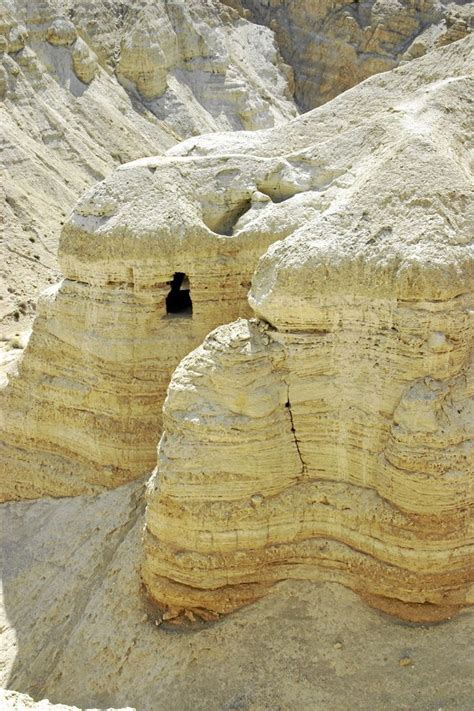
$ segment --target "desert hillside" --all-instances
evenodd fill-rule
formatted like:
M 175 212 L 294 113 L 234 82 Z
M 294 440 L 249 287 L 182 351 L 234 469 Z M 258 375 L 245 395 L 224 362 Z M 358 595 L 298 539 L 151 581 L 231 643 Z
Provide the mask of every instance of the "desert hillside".
M 227 4 L 239 10 L 244 17 L 269 27 L 274 31 L 282 57 L 293 69 L 295 80 L 295 100 L 300 108 L 306 111 L 327 101 L 375 73 L 389 70 L 406 61 L 422 56 L 430 49 L 443 46 L 463 37 L 472 29 L 473 13 L 471 3 L 462 0 L 455 2 L 443 0 L 335 0 L 223 0 Z
M 1 507 L 4 546 L 9 554 L 4 570 L 2 654 L 2 683 L 7 687 L 2 708 L 15 711 L 31 708 L 20 693 L 81 709 L 130 707 L 142 711 L 160 711 L 175 707 L 188 711 L 243 709 L 250 711 L 331 709 L 364 711 L 367 707 L 389 709 L 452 709 L 470 711 L 472 697 L 470 680 L 472 665 L 470 650 L 474 628 L 472 616 L 463 615 L 439 626 L 405 625 L 364 605 L 353 592 L 336 583 L 309 583 L 294 581 L 281 582 L 271 595 L 197 632 L 173 632 L 149 619 L 139 582 L 143 509 L 136 499 L 143 494 L 140 482 L 99 496 L 7 504 Z M 45 702 L 37 707 L 36 711 L 50 711 Z
M 0 608 L 0 709 L 7 711 L 168 711 L 348 710 L 468 711 L 472 708 L 473 556 L 473 169 L 474 42 L 471 3 L 436 0 L 291 1 L 211 0 L 173 1 L 5 0 L 0 8 L 0 93 L 2 224 L 0 395 L 0 518 L 2 565 Z
M 256 129 L 277 125 L 324 102 L 371 75 L 422 55 L 430 48 L 458 40 L 470 31 L 473 13 L 471 3 L 428 0 L 418 3 L 386 0 L 321 2 L 241 2 L 237 0 L 193 0 L 189 3 L 143 0 L 122 4 L 107 0 L 73 2 L 69 0 L 3 0 L 0 10 L 0 121 L 2 127 L 0 205 L 3 229 L 0 334 L 12 336 L 30 325 L 39 291 L 59 278 L 56 250 L 61 226 L 81 193 L 115 166 L 146 155 L 158 155 L 188 136 L 223 130 Z
M 136 2 L 126 6 L 111 2 L 27 2 L 8 0 L 0 7 L 0 121 L 2 126 L 1 185 L 1 207 L 5 236 L 2 242 L 2 283 L 0 320 L 7 330 L 30 321 L 39 290 L 56 281 L 59 273 L 56 258 L 58 236 L 67 214 L 87 187 L 106 176 L 113 166 L 147 155 L 159 155 L 185 137 L 211 131 L 267 128 L 297 115 L 291 91 L 291 74 L 282 61 L 271 30 L 248 22 L 216 0 L 180 3 Z

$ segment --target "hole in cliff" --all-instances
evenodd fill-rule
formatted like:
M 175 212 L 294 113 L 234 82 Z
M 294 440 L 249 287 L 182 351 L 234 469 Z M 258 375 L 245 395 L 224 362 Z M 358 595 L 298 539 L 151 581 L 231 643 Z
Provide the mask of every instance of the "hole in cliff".
M 285 189 L 280 186 L 263 185 L 259 185 L 258 190 L 262 193 L 266 195 L 271 199 L 273 203 L 280 203 L 285 201 L 295 196 L 299 191 L 295 188 L 287 188 Z
M 226 236 L 232 236 L 234 228 L 238 221 L 251 207 L 251 200 L 247 199 L 234 203 L 230 203 L 219 208 L 214 203 L 210 209 L 203 207 L 203 222 L 214 232 Z
M 192 302 L 190 292 L 190 286 L 188 277 L 183 272 L 175 272 L 173 279 L 169 283 L 171 288 L 166 298 L 166 310 L 168 315 L 172 316 L 191 317 L 192 313 Z
M 297 179 L 296 175 L 289 176 L 285 175 L 286 170 L 281 168 L 270 173 L 264 178 L 258 181 L 257 188 L 260 192 L 266 195 L 271 199 L 273 203 L 278 203 L 283 202 L 308 189 L 308 185 L 304 185 Z

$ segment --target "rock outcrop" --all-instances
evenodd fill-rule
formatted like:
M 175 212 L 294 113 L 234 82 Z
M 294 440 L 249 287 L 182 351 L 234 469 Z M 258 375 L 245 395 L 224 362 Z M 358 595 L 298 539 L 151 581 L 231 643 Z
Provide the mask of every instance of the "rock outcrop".
M 19 366 L 19 376 L 12 374 L 2 400 L 1 498 L 75 495 L 113 487 L 151 471 L 156 464 L 156 448 L 161 431 L 161 409 L 172 372 L 181 359 L 218 324 L 250 314 L 246 297 L 258 258 L 272 241 L 296 229 L 305 203 L 278 224 L 278 203 L 271 201 L 299 191 L 310 173 L 303 167 L 270 157 L 257 160 L 244 156 L 229 157 L 144 159 L 121 167 L 82 198 L 63 230 L 58 257 L 65 280 L 43 293 L 39 301 L 33 333 Z M 265 231 L 257 228 L 263 212 L 268 220 Z
M 93 183 L 103 178 L 114 166 L 143 156 L 161 154 L 181 139 L 204 132 L 271 127 L 297 115 L 286 70 L 280 59 L 272 31 L 244 20 L 215 0 L 170 3 L 138 1 L 126 4 L 90 1 L 57 3 L 52 0 L 31 3 L 24 0 L 6 0 L 0 8 L 0 122 L 2 126 L 0 208 L 5 237 L 1 246 L 0 329 L 5 330 L 30 325 L 39 290 L 56 281 L 59 275 L 56 253 L 60 227 L 80 195 Z
M 95 496 L 15 502 L 0 505 L 0 527 L 5 555 L 0 596 L 0 685 L 24 693 L 0 692 L 0 709 L 10 711 L 4 700 L 28 704 L 29 697 L 80 708 L 132 707 L 138 711 L 221 711 L 225 709 L 274 709 L 276 700 L 280 708 L 301 711 L 327 708 L 362 711 L 367 708 L 391 711 L 412 707 L 416 711 L 451 707 L 459 711 L 472 711 L 471 656 L 474 616 L 464 613 L 446 625 L 414 627 L 382 615 L 362 603 L 353 592 L 337 584 L 288 580 L 275 586 L 269 596 L 192 634 L 172 634 L 146 613 L 139 575 L 143 521 L 143 484 L 138 482 Z M 49 711 L 45 701 L 34 711 Z
M 245 17 L 268 26 L 274 30 L 282 56 L 294 71 L 296 100 L 303 110 L 308 110 L 329 100 L 375 73 L 392 69 L 400 63 L 423 55 L 429 50 L 462 38 L 472 30 L 474 11 L 472 4 L 460 0 L 453 2 L 445 0 L 320 0 L 222 0 L 227 4 L 239 10 Z
M 472 136 L 472 73 L 474 38 L 467 38 L 369 80 L 304 116 L 284 123 L 296 111 L 288 95 L 292 72 L 281 63 L 270 32 L 239 19 L 216 1 L 116 3 L 108 0 L 5 0 L 0 10 L 0 112 L 7 181 L 3 181 L 7 294 L 1 314 L 21 325 L 32 313 L 31 283 L 26 277 L 20 302 L 17 283 L 31 270 L 46 269 L 38 283 L 54 282 L 55 258 L 45 225 L 64 220 L 77 193 L 117 164 L 151 151 L 162 155 L 125 164 L 85 193 L 63 228 L 58 256 L 63 280 L 43 293 L 29 343 L 25 332 L 0 342 L 0 523 L 2 538 L 0 708 L 67 711 L 101 708 L 204 710 L 286 708 L 356 708 L 471 709 L 470 663 L 472 615 L 420 629 L 379 614 L 361 601 L 405 620 L 427 622 L 452 618 L 473 602 L 472 489 L 473 366 L 472 349 L 473 222 L 472 171 L 467 148 Z M 362 1 L 355 13 L 386 11 L 398 21 L 374 32 L 390 55 L 399 24 L 398 8 L 445 17 L 445 4 Z M 463 34 L 467 24 L 458 20 L 444 31 L 441 21 L 422 23 L 398 63 Z M 199 626 L 198 635 L 170 634 L 170 623 Z M 175 145 L 179 138 L 206 129 L 214 133 Z M 321 13 L 328 3 L 306 3 L 307 8 Z M 253 131 L 215 132 L 245 126 Z M 301 2 L 284 4 L 297 14 Z
M 341 167 L 347 146 L 356 143 L 343 181 L 346 185 L 325 210 L 305 220 L 293 235 L 272 245 L 258 263 L 249 299 L 257 320 L 239 320 L 212 333 L 175 370 L 167 396 L 157 472 L 149 483 L 143 578 L 150 600 L 165 610 L 165 619 L 212 619 L 263 596 L 275 582 L 289 578 L 334 581 L 349 586 L 378 608 L 413 621 L 443 620 L 473 601 L 472 494 L 473 430 L 472 286 L 474 282 L 472 177 L 466 149 L 472 127 L 472 40 L 467 39 L 389 74 L 374 78 L 329 105 L 339 146 L 324 141 L 324 106 L 294 123 L 286 134 L 296 136 L 300 151 L 291 160 L 333 171 Z M 380 109 L 365 122 L 362 106 L 373 95 Z M 344 105 L 352 104 L 351 121 L 344 127 Z M 322 165 L 321 153 L 331 149 L 332 163 Z M 305 196 L 322 197 L 313 184 Z
M 385 70 L 425 52 L 428 48 L 458 39 L 468 32 L 473 12 L 471 3 L 426 0 L 419 2 L 366 1 L 362 2 L 260 2 L 224 0 L 135 0 L 126 4 L 104 0 L 47 0 L 32 3 L 25 0 L 5 0 L 0 8 L 0 121 L 2 125 L 0 211 L 6 237 L 1 246 L 0 337 L 30 327 L 39 291 L 57 280 L 59 272 L 56 256 L 60 228 L 81 193 L 117 165 L 148 155 L 161 154 L 177 142 L 192 135 L 225 130 L 267 128 L 296 116 L 295 98 L 304 111 L 318 105 L 377 71 Z
M 384 185 L 383 171 L 389 169 L 416 182 L 425 151 L 430 168 L 449 135 L 456 151 L 468 135 L 463 125 L 468 100 L 466 70 L 470 39 L 451 50 L 378 77 L 305 116 L 266 132 L 239 132 L 187 140 L 164 158 L 144 159 L 119 168 L 82 198 L 63 230 L 58 256 L 65 279 L 42 295 L 33 333 L 18 370 L 2 394 L 1 498 L 74 495 L 115 487 L 152 470 L 156 462 L 156 447 L 161 431 L 161 408 L 172 371 L 180 361 L 216 325 L 251 314 L 246 296 L 257 260 L 270 244 L 325 216 L 342 212 L 358 240 L 391 246 L 398 229 L 389 223 L 372 232 L 369 217 L 354 218 L 342 208 L 354 193 L 376 195 L 372 174 Z M 450 180 L 450 192 L 458 183 L 460 196 L 451 200 L 453 207 L 467 202 L 463 158 Z M 387 194 L 386 203 L 391 214 L 404 199 Z M 410 208 L 420 220 L 424 220 L 424 201 Z M 387 165 L 374 158 L 387 152 L 394 156 Z

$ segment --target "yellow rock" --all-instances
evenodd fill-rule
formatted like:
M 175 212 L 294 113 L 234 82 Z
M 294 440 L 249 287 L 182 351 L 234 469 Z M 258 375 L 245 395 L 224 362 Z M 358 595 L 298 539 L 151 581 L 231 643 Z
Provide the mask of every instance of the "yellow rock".
M 177 367 L 168 390 L 157 472 L 149 484 L 143 577 L 149 597 L 158 605 L 227 613 L 263 595 L 273 583 L 290 578 L 341 582 L 358 592 L 374 606 L 415 622 L 444 619 L 472 601 L 473 414 L 472 305 L 473 264 L 471 248 L 472 224 L 468 209 L 472 178 L 465 155 L 468 98 L 473 89 L 460 56 L 473 42 L 467 40 L 355 89 L 350 96 L 355 117 L 364 97 L 402 76 L 411 88 L 403 100 L 396 96 L 389 112 L 378 114 L 359 136 L 371 152 L 351 165 L 358 177 L 330 206 L 286 239 L 269 246 L 254 275 L 249 301 L 258 319 L 240 320 L 217 329 Z M 305 155 L 314 157 L 321 145 L 309 139 Z M 305 118 L 307 127 L 322 117 L 320 108 Z M 425 70 L 436 56 L 437 70 L 428 80 Z M 461 63 L 452 71 L 455 54 Z

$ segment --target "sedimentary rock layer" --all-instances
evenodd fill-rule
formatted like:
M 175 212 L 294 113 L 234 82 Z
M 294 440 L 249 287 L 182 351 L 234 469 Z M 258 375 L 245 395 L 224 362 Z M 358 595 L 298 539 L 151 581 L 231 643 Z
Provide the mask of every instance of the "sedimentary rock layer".
M 410 0 L 330 0 L 222 0 L 227 4 L 241 11 L 245 17 L 268 26 L 274 31 L 281 53 L 294 72 L 295 98 L 303 110 L 308 110 L 329 100 L 375 73 L 392 69 L 400 63 L 422 56 L 429 50 L 460 39 L 472 30 L 474 11 L 471 3 L 440 0 L 423 0 L 417 3 Z
M 60 228 L 79 196 L 94 182 L 103 178 L 114 166 L 148 155 L 160 154 L 183 138 L 205 132 L 272 127 L 296 115 L 287 68 L 280 59 L 272 30 L 249 23 L 214 0 L 169 3 L 141 0 L 127 3 L 99 2 L 87 0 L 68 2 L 8 0 L 0 6 L 0 122 L 2 127 L 0 166 L 3 172 L 0 189 L 0 219 L 6 234 L 1 246 L 0 329 L 31 321 L 38 291 L 59 278 L 56 252 Z
M 161 431 L 161 409 L 169 378 L 176 365 L 214 326 L 251 313 L 245 298 L 258 257 L 273 243 L 307 224 L 304 241 L 312 237 L 313 224 L 325 225 L 333 214 L 338 216 L 333 243 L 350 250 L 366 242 L 369 256 L 407 239 L 399 221 L 410 230 L 415 219 L 425 226 L 427 247 L 418 253 L 423 263 L 439 233 L 445 235 L 444 211 L 455 211 L 454 225 L 467 216 L 462 206 L 468 206 L 465 151 L 459 149 L 468 138 L 469 80 L 465 73 L 472 52 L 469 38 L 396 71 L 374 78 L 312 113 L 271 131 L 225 134 L 188 140 L 164 158 L 140 160 L 121 167 L 85 195 L 63 229 L 58 257 L 65 281 L 43 294 L 31 341 L 2 401 L 2 497 L 75 494 L 117 485 L 152 470 L 156 462 L 155 450 Z M 445 176 L 440 198 L 414 197 L 407 187 L 422 179 L 430 187 L 432 172 Z M 309 271 L 300 287 L 311 290 L 315 279 L 325 284 L 325 271 L 318 267 L 313 276 Z M 377 219 L 373 222 L 370 209 L 352 210 L 355 196 L 377 206 Z M 291 297 L 292 329 L 301 317 L 300 296 Z M 456 271 L 441 261 L 440 279 L 457 280 Z M 394 194 L 387 174 L 399 176 Z M 428 222 L 425 204 L 436 206 Z M 341 236 L 341 224 L 355 243 Z M 387 268 L 396 262 L 388 251 Z M 289 311 L 282 302 L 280 319 Z M 461 230 L 453 227 L 454 240 Z
M 279 233 L 296 227 L 296 214 L 274 231 L 249 229 L 242 215 L 251 221 L 263 211 L 272 216 L 273 201 L 257 187 L 275 187 L 287 171 L 296 186 L 301 171 L 280 160 L 237 158 L 145 160 L 121 168 L 82 199 L 62 233 L 59 258 L 65 279 L 41 295 L 34 330 L 16 376 L 12 375 L 2 401 L 2 496 L 6 498 L 45 495 L 72 495 L 116 486 L 152 470 L 156 462 L 156 449 L 161 431 L 161 408 L 172 371 L 178 363 L 215 325 L 250 313 L 246 298 L 257 259 Z
M 446 76 L 437 76 L 391 108 L 399 129 L 382 137 L 382 121 L 377 128 L 377 143 L 362 164 L 352 166 L 360 177 L 325 210 L 286 239 L 271 245 L 258 264 L 249 299 L 257 320 L 241 320 L 215 330 L 175 370 L 164 407 L 164 428 L 157 471 L 149 486 L 143 579 L 151 600 L 166 610 L 166 618 L 208 619 L 230 611 L 263 595 L 274 582 L 291 577 L 343 582 L 382 609 L 415 621 L 447 618 L 472 601 L 473 422 L 472 293 L 474 266 L 472 251 L 472 176 L 465 148 L 472 128 L 468 107 L 473 97 L 466 41 L 435 55 Z M 449 61 L 456 55 L 468 61 L 458 75 Z
M 281 708 L 302 711 L 326 708 L 344 709 L 363 708 L 394 710 L 415 705 L 415 711 L 438 708 L 452 698 L 457 711 L 472 711 L 471 652 L 474 618 L 465 614 L 445 625 L 432 625 L 417 629 L 376 613 L 339 584 L 289 580 L 275 586 L 270 596 L 194 634 L 174 634 L 147 615 L 139 583 L 141 550 L 143 487 L 137 482 L 96 496 L 0 504 L 0 531 L 8 557 L 4 564 L 0 602 L 0 686 L 21 691 L 34 699 L 86 709 L 130 706 L 138 711 L 177 709 L 181 711 L 220 711 L 241 705 L 257 709 L 273 709 L 277 698 Z M 23 695 L 0 691 L 1 711 L 26 711 L 31 701 Z M 67 711 L 43 702 L 33 711 Z
M 81 193 L 117 165 L 147 155 L 160 154 L 176 142 L 189 136 L 222 130 L 263 128 L 280 124 L 296 114 L 294 97 L 304 109 L 313 108 L 377 71 L 389 69 L 400 62 L 420 56 L 431 47 L 458 39 L 468 32 L 473 4 L 426 0 L 419 2 L 366 1 L 359 3 L 298 0 L 265 2 L 208 0 L 135 0 L 125 3 L 91 0 L 42 1 L 8 0 L 0 6 L 0 121 L 2 125 L 0 207 L 4 231 L 0 275 L 0 336 L 30 326 L 39 290 L 56 281 L 59 275 L 56 253 L 60 228 Z

